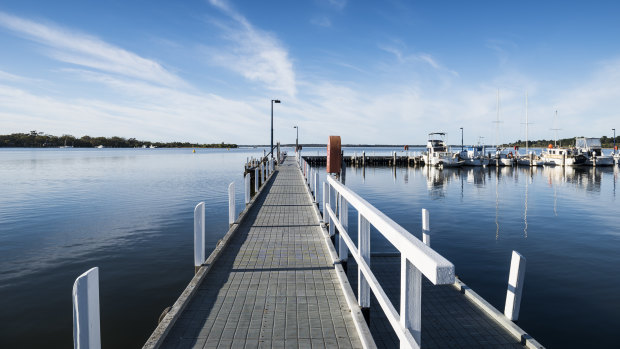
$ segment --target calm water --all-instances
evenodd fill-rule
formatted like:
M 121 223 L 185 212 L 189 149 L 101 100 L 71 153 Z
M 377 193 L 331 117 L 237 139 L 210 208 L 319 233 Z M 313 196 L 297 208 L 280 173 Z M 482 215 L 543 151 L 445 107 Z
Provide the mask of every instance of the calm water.
M 0 347 L 72 347 L 71 289 L 75 278 L 90 267 L 100 266 L 101 327 L 104 347 L 140 347 L 152 331 L 162 310 L 174 302 L 193 274 L 193 208 L 198 201 L 206 201 L 208 246 L 212 246 L 227 231 L 227 184 L 234 180 L 237 186 L 237 211 L 242 209 L 242 167 L 247 157 L 262 155 L 262 149 L 210 150 L 173 149 L 96 149 L 0 150 Z M 453 262 L 460 278 L 499 309 L 503 309 L 511 250 L 515 249 L 527 258 L 525 286 L 519 324 L 547 347 L 577 347 L 590 345 L 595 337 L 597 347 L 617 347 L 615 330 L 620 327 L 620 227 L 620 211 L 615 200 L 619 168 L 596 169 L 522 168 L 442 170 L 402 167 L 357 169 L 348 168 L 346 184 L 410 231 L 419 235 L 421 208 L 430 209 L 433 248 Z M 386 251 L 390 247 L 378 236 L 373 236 L 372 251 Z M 393 149 L 369 149 L 366 154 L 389 154 Z M 325 150 L 303 149 L 307 156 Z

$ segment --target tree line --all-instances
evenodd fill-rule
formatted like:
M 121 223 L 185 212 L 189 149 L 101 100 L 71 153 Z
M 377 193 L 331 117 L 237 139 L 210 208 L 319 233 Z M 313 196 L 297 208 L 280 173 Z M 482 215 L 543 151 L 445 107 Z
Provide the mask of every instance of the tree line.
M 28 133 L 15 133 L 7 135 L 0 135 L 0 147 L 9 147 L 54 148 L 66 146 L 70 146 L 80 148 L 92 148 L 100 146 L 108 148 L 139 148 L 143 147 L 176 148 L 188 147 L 199 148 L 237 148 L 237 144 L 232 144 L 226 143 L 202 144 L 186 142 L 154 142 L 138 140 L 134 138 L 127 139 L 122 137 L 93 137 L 86 135 L 79 138 L 71 135 L 54 136 L 33 130 Z
M 556 145 L 556 140 L 547 140 L 543 139 L 543 140 L 528 141 L 529 147 L 538 148 L 547 148 L 549 144 Z M 568 147 L 575 146 L 576 138 L 569 138 L 557 139 L 557 146 Z M 600 140 L 603 148 L 613 148 L 614 144 L 614 137 L 601 136 Z M 518 140 L 517 142 L 512 143 L 505 145 L 511 147 L 516 146 L 523 147 L 527 146 L 525 141 Z M 616 145 L 620 146 L 620 136 L 616 136 Z

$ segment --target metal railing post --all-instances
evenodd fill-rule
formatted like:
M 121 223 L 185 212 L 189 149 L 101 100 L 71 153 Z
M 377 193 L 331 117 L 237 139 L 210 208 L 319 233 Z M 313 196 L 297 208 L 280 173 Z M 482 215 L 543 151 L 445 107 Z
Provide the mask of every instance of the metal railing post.
M 235 185 L 232 181 L 229 185 L 228 189 L 229 205 L 229 225 L 231 225 L 235 222 L 236 218 L 235 205 Z
M 430 230 L 429 211 L 426 209 L 422 209 L 422 224 L 423 240 L 424 244 L 425 244 L 430 247 L 431 242 L 430 239 Z
M 358 258 L 365 261 L 370 267 L 370 224 L 366 218 L 362 214 L 358 213 Z M 358 303 L 367 320 L 369 319 L 370 295 L 370 289 L 368 281 L 359 268 L 358 269 Z
M 512 321 L 518 320 L 519 312 L 524 280 L 524 276 L 526 264 L 526 259 L 519 253 L 513 250 L 512 253 L 510 270 L 507 293 L 504 313 L 506 317 Z

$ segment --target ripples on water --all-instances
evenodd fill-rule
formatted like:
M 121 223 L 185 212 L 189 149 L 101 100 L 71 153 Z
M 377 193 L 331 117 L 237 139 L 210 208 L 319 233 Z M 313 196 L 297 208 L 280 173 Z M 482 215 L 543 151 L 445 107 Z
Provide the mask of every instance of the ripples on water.
M 243 209 L 242 172 L 246 157 L 262 155 L 262 149 L 212 150 L 171 149 L 51 149 L 47 150 L 1 149 L 0 154 L 0 298 L 0 347 L 71 347 L 72 339 L 71 288 L 76 277 L 93 266 L 100 266 L 101 327 L 104 347 L 140 347 L 151 333 L 162 310 L 174 302 L 193 274 L 193 207 L 200 201 L 206 201 L 208 245 L 212 248 L 227 230 L 227 185 L 235 180 L 237 211 Z M 548 347 L 585 347 L 597 335 L 597 345 L 613 347 L 620 309 L 619 282 L 620 249 L 619 210 L 616 203 L 617 168 L 580 169 L 544 168 L 477 168 L 440 170 L 414 167 L 370 168 L 348 168 L 346 184 L 409 231 L 420 236 L 421 207 L 430 211 L 433 248 L 455 264 L 457 275 L 499 309 L 503 309 L 511 250 L 515 249 L 527 258 L 526 280 L 519 324 Z M 372 240 L 372 251 L 387 251 L 391 247 L 376 233 Z M 388 155 L 395 149 L 369 149 L 365 154 Z M 350 230 L 356 230 L 356 213 L 350 209 Z M 305 155 L 325 154 L 323 149 L 306 149 Z M 346 154 L 361 153 L 362 148 L 345 150 Z
M 227 230 L 227 188 L 230 181 L 235 181 L 237 189 L 236 201 L 238 212 L 244 207 L 241 189 L 243 168 L 246 157 L 262 155 L 262 150 L 198 150 L 194 155 L 191 149 L 87 149 L 2 149 L 0 153 L 0 193 L 0 301 L 3 310 L 0 314 L 0 347 L 70 347 L 72 343 L 71 291 L 74 278 L 92 266 L 100 266 L 102 329 L 103 345 L 110 347 L 140 347 L 156 325 L 158 316 L 165 307 L 172 304 L 193 274 L 193 208 L 200 201 L 206 201 L 207 231 L 207 246 L 212 248 Z

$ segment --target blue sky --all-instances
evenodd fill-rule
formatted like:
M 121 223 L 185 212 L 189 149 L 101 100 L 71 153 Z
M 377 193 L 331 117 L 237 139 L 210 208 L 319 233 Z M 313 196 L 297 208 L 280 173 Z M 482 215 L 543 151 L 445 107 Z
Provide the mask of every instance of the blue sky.
M 0 14 L 0 134 L 37 130 L 52 134 L 120 136 L 166 141 L 269 143 L 270 99 L 282 99 L 274 108 L 275 139 L 286 143 L 295 142 L 293 125 L 299 125 L 301 142 L 326 142 L 328 135 L 340 135 L 344 143 L 423 144 L 429 132 L 446 131 L 452 144 L 460 142 L 460 127 L 464 128 L 466 143 L 476 143 L 481 136 L 487 144 L 525 139 L 525 96 L 528 92 L 529 139 L 554 138 L 553 128 L 560 128 L 559 137 L 612 135 L 611 128 L 620 128 L 620 23 L 620 6 L 614 2 L 524 1 L 519 2 L 485 1 L 374 1 L 321 0 L 301 1 L 244 1 L 222 0 L 182 1 L 56 1 L 2 0 Z M 500 128 L 496 133 L 497 91 L 500 95 Z

